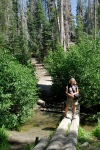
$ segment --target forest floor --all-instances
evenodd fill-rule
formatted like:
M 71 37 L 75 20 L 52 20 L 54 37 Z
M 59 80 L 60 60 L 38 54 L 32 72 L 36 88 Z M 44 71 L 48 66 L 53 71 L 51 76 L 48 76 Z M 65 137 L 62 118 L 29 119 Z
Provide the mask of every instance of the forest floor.
M 20 127 L 19 126 L 19 131 L 10 131 L 8 132 L 10 145 L 10 149 L 8 150 L 22 150 L 25 145 L 32 143 L 36 140 L 36 136 L 37 137 L 40 139 L 44 137 L 46 137 L 48 138 L 53 131 L 56 130 L 57 124 L 58 126 L 59 119 L 61 116 L 61 114 L 55 113 L 45 112 L 43 111 L 41 112 L 38 105 L 36 105 L 35 109 L 33 111 L 33 116 L 30 120 Z M 40 88 L 40 92 L 42 90 L 41 94 L 39 95 L 41 100 L 48 100 L 50 95 L 50 88 L 52 84 L 52 81 L 51 76 L 48 75 L 46 70 L 44 68 L 42 64 L 38 64 L 35 59 L 32 59 L 32 65 L 35 66 L 36 70 L 35 72 L 38 80 L 38 87 Z M 44 98 L 46 99 L 43 99 Z

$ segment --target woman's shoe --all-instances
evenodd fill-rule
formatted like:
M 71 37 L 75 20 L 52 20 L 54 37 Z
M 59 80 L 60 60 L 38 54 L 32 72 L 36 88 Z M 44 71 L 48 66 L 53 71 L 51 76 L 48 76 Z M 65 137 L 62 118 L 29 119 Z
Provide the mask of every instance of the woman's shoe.
M 75 113 L 72 114 L 72 119 L 75 119 Z

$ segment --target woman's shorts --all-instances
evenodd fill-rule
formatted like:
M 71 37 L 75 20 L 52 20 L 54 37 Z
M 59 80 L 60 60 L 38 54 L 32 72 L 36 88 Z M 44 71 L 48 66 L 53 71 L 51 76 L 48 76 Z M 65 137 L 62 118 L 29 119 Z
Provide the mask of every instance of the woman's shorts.
M 69 105 L 78 105 L 78 99 L 77 101 L 71 98 L 67 98 L 66 104 Z

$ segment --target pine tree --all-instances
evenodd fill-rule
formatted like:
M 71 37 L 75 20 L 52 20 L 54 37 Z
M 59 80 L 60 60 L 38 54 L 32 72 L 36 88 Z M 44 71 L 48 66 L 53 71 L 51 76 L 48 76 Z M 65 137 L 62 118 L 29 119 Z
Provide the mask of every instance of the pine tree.
M 50 50 L 50 47 L 54 44 L 50 44 L 52 43 L 52 38 L 51 33 L 52 31 L 51 26 L 47 18 L 45 11 L 45 9 L 43 9 L 44 5 L 44 3 L 39 0 L 40 1 L 34 0 L 35 1 L 31 0 L 32 1 L 28 1 L 28 6 L 27 4 L 28 9 L 27 13 L 28 17 L 28 29 L 30 37 L 29 42 L 30 48 L 32 53 L 40 59 L 38 60 L 42 60 L 47 53 L 49 47 Z
M 84 29 L 83 15 L 83 2 L 82 4 L 83 1 L 82 0 L 78 0 L 77 3 L 77 15 L 76 19 L 77 23 L 76 34 L 77 42 L 80 42 L 82 39 L 82 37 Z
M 97 16 L 98 26 L 98 30 L 100 30 L 100 0 L 98 0 L 97 12 Z

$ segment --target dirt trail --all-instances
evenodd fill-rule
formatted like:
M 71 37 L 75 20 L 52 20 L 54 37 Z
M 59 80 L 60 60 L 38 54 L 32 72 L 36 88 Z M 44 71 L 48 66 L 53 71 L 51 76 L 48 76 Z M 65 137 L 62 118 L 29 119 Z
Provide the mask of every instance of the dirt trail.
M 11 144 L 10 149 L 8 150 L 20 150 L 24 148 L 22 147 L 26 145 L 25 144 L 34 142 L 37 136 L 39 139 L 43 137 L 48 137 L 50 134 L 52 130 L 56 129 L 56 125 L 58 122 L 59 118 L 59 114 L 55 114 L 45 112 L 41 112 L 38 108 L 38 106 L 36 106 L 35 113 L 31 119 L 21 127 L 21 131 L 20 132 L 16 131 L 9 131 L 9 140 Z M 47 73 L 47 72 L 44 68 L 42 64 L 38 64 L 36 60 L 34 59 L 32 59 L 32 65 L 34 65 L 36 69 L 36 72 L 35 72 L 38 79 L 38 85 L 41 89 L 43 94 L 44 93 L 45 94 L 44 97 L 46 97 L 50 92 L 50 86 L 51 88 L 52 82 L 51 78 Z
M 37 59 L 32 59 L 32 65 L 35 66 L 36 70 L 35 73 L 38 80 L 38 87 L 42 90 L 41 94 L 46 94 L 42 96 L 44 97 L 42 97 L 44 101 L 44 98 L 48 98 L 48 97 L 50 93 L 50 88 L 52 84 L 52 80 L 50 74 L 49 76 L 46 70 L 43 65 L 43 64 L 38 63 L 36 60 Z

